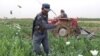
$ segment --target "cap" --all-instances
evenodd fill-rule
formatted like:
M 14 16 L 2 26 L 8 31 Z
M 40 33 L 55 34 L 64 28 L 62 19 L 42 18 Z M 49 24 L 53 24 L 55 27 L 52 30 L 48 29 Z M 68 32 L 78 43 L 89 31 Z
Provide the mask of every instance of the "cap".
M 63 8 L 62 10 L 61 8 L 61 12 L 64 12 Z
M 43 5 L 42 3 L 42 8 L 44 8 L 44 9 L 49 11 L 50 9 L 50 4 L 44 3 Z

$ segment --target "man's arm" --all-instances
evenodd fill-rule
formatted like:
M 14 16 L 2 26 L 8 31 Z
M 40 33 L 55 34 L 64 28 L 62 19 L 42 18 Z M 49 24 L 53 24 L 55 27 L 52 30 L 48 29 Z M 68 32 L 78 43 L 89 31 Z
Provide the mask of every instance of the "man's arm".
M 34 28 L 33 27 L 34 27 L 32 23 L 32 37 L 33 37 Z
M 43 20 L 42 21 L 43 26 L 47 29 L 51 29 L 56 27 L 56 26 L 52 24 L 47 24 L 49 23 Z
M 44 28 L 47 29 L 51 29 L 57 27 L 55 25 L 49 24 L 47 24 L 49 23 L 44 20 L 43 19 L 40 15 L 39 17 L 38 15 L 37 20 L 36 22 Z
M 36 19 L 36 17 L 34 21 L 33 19 L 32 30 L 32 36 L 33 36 L 35 28 Z

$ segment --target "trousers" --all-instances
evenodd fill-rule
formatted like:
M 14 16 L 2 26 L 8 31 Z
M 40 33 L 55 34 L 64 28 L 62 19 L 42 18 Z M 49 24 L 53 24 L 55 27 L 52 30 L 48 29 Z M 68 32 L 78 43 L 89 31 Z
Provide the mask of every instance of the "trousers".
M 49 53 L 49 49 L 48 38 L 47 34 L 36 34 L 38 35 L 33 35 L 33 44 L 34 50 L 37 55 L 40 55 L 41 54 L 41 50 L 40 46 L 42 43 L 44 51 L 46 54 L 47 56 Z

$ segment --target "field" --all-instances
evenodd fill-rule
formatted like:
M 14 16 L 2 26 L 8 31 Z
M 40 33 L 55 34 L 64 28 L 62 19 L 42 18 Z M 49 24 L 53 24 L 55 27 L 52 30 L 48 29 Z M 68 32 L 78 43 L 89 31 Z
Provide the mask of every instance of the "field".
M 0 56 L 35 56 L 34 53 L 35 52 L 32 52 L 33 45 L 32 42 L 32 34 L 31 36 L 32 28 L 32 21 L 33 23 L 32 19 L 0 19 Z M 53 34 L 49 32 L 49 38 L 50 50 L 50 54 L 48 55 L 53 56 L 93 56 L 93 54 L 97 56 L 100 56 L 100 21 L 94 21 L 96 22 L 92 21 L 91 22 L 89 21 L 81 21 L 83 20 L 79 21 L 79 25 L 84 28 L 90 31 L 95 33 L 96 36 L 90 40 L 91 39 L 86 38 L 86 36 L 80 36 L 80 39 L 79 40 L 74 37 L 75 36 L 69 37 L 68 36 L 67 40 L 63 40 L 65 39 L 61 37 L 59 38 L 57 38 L 52 35 Z M 44 51 L 42 55 L 43 56 L 44 56 Z

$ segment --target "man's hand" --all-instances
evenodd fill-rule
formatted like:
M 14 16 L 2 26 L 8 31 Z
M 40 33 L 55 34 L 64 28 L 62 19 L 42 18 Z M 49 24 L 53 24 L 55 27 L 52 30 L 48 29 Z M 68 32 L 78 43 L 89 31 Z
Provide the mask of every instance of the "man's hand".
M 60 24 L 59 20 L 58 23 L 57 21 L 54 25 L 56 26 Z

